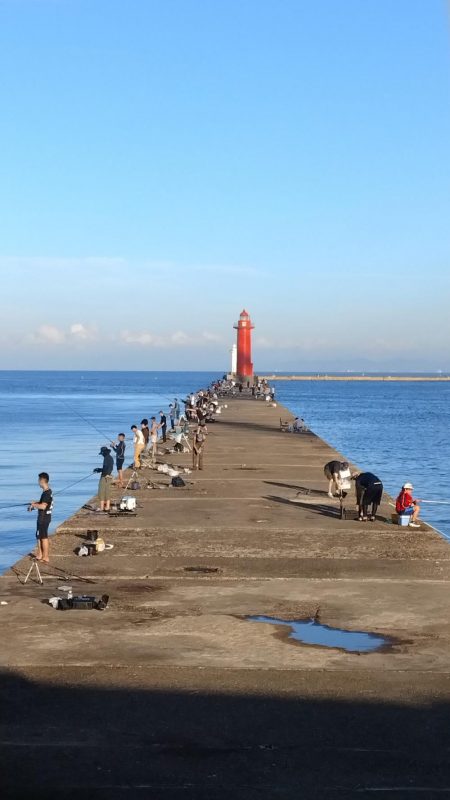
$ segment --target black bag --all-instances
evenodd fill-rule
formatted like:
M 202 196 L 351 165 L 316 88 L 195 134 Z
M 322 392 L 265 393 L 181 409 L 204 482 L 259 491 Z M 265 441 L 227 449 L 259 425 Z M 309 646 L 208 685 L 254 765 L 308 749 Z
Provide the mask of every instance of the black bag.
M 174 476 L 171 481 L 171 485 L 176 488 L 180 488 L 185 486 L 186 485 L 183 479 L 179 476 Z

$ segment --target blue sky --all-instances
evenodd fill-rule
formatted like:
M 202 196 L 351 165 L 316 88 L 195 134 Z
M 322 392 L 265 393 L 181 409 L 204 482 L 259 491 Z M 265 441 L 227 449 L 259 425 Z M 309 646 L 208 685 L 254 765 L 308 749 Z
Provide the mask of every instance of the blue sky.
M 450 369 L 450 26 L 446 0 L 90 0 L 0 0 L 0 166 L 0 269 L 1 275 L 0 368 L 226 368 L 233 335 L 232 325 L 245 305 L 255 322 L 254 362 L 259 369 Z

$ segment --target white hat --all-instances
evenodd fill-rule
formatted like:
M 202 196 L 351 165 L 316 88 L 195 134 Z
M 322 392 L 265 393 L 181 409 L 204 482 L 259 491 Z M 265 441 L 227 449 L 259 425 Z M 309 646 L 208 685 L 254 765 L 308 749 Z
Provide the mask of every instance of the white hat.
M 403 486 L 404 489 L 412 489 L 414 488 L 412 484 L 413 483 L 408 482 L 406 483 L 404 483 Z

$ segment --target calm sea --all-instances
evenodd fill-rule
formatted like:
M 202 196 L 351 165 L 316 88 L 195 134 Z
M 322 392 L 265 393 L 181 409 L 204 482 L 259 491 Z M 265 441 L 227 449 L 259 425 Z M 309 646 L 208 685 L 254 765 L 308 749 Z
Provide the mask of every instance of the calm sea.
M 191 390 L 207 385 L 218 373 L 169 372 L 0 372 L 0 506 L 23 503 L 37 498 L 36 475 L 41 470 L 50 471 L 54 492 L 62 490 L 82 478 L 86 479 L 57 495 L 53 520 L 55 526 L 95 493 L 97 481 L 91 470 L 100 464 L 99 447 L 122 430 L 129 434 L 131 424 L 167 408 L 174 397 L 182 398 Z M 450 493 L 447 489 L 450 466 L 450 383 L 276 382 L 279 401 L 304 418 L 315 431 L 358 464 L 378 474 L 393 495 L 406 479 L 413 482 L 420 497 L 450 501 Z M 27 513 L 26 508 L 4 509 L 0 511 L 0 570 L 14 562 L 34 544 L 35 517 Z M 424 516 L 444 533 L 450 537 L 450 506 L 429 505 Z M 90 421 L 101 433 L 96 432 L 80 415 Z

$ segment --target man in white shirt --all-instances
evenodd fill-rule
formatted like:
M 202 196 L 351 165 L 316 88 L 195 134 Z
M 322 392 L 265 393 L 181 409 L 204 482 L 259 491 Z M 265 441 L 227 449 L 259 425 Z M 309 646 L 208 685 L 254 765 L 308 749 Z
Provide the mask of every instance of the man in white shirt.
M 134 448 L 134 469 L 141 469 L 141 462 L 140 458 L 141 454 L 145 447 L 145 441 L 144 436 L 141 430 L 139 430 L 137 426 L 135 425 L 130 426 L 134 436 L 133 440 Z

